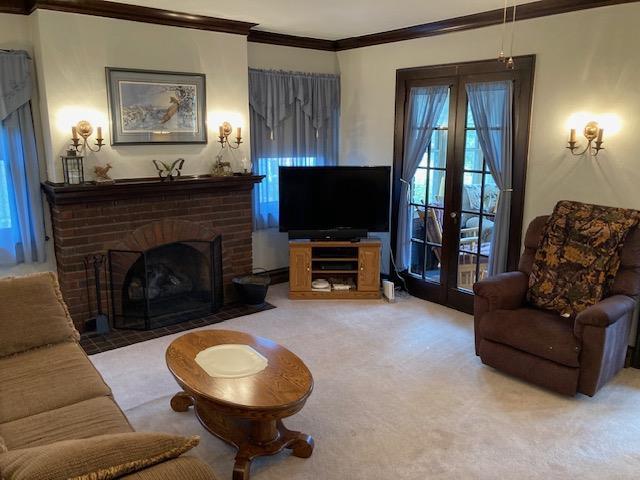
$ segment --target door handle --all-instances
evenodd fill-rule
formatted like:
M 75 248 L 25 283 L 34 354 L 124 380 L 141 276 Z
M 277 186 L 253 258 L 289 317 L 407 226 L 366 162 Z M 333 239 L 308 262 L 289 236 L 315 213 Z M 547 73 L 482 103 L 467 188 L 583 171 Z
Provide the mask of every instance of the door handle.
M 450 216 L 453 220 L 454 224 L 457 224 L 458 220 L 458 213 L 456 212 L 452 212 L 451 211 Z

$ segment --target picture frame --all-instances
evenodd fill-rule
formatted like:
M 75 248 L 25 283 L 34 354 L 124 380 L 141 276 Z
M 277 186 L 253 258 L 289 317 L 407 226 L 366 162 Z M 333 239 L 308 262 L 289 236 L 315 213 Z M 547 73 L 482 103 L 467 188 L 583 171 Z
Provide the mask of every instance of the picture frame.
M 105 67 L 106 72 L 111 138 L 111 145 L 187 144 L 207 144 L 206 108 L 206 79 L 205 74 Z

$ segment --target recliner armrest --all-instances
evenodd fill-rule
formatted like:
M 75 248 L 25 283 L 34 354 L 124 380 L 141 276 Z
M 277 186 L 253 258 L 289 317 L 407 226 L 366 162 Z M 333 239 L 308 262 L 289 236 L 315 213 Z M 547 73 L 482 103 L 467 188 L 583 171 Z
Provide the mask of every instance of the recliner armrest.
M 582 329 L 585 325 L 589 325 L 604 328 L 608 327 L 627 314 L 631 313 L 635 308 L 636 301 L 631 297 L 624 295 L 614 295 L 604 299 L 580 312 L 576 317 L 574 327 L 574 332 L 577 337 L 581 338 Z
M 475 283 L 473 288 L 475 295 L 485 298 L 489 303 L 489 310 L 506 309 L 511 310 L 519 308 L 524 305 L 528 286 L 529 276 L 523 272 L 515 271 L 498 274 Z

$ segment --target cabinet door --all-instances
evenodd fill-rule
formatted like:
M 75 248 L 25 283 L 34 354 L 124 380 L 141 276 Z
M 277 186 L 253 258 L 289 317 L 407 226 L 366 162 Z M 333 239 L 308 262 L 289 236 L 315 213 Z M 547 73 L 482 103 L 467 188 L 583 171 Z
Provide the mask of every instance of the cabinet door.
M 358 291 L 378 291 L 380 287 L 380 250 L 378 246 L 359 247 Z
M 289 275 L 290 291 L 311 291 L 311 248 L 304 246 L 296 246 L 294 247 L 290 247 L 290 273 Z

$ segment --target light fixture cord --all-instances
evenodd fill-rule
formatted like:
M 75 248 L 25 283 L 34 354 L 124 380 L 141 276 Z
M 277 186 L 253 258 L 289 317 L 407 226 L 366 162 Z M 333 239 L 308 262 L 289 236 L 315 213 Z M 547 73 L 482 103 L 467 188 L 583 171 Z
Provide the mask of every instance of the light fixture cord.
M 514 0 L 513 5 L 513 14 L 512 19 L 511 34 L 510 51 L 510 55 L 511 59 L 513 57 L 514 37 L 515 26 L 516 16 L 516 9 L 517 5 L 516 4 L 516 0 Z
M 506 33 L 507 13 L 507 6 L 508 0 L 504 0 L 503 16 L 501 41 L 500 52 L 500 53 L 504 54 L 504 46 Z

